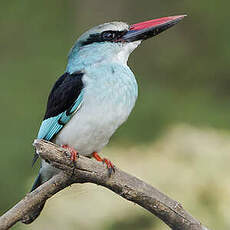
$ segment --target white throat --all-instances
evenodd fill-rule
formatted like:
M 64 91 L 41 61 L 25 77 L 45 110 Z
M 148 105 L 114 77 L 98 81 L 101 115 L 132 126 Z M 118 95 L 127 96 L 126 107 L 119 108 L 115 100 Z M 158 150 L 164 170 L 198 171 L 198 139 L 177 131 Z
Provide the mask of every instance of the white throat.
M 115 56 L 114 54 L 113 60 L 114 62 L 118 62 L 122 64 L 126 65 L 130 54 L 138 47 L 139 44 L 140 46 L 141 41 L 134 41 L 136 42 L 127 43 L 126 42 L 120 52 L 118 52 Z

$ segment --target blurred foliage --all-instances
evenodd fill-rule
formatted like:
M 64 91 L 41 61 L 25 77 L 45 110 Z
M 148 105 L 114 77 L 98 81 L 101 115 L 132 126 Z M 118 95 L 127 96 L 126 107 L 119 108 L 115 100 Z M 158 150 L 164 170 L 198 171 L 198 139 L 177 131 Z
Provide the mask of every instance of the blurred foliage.
M 4 212 L 21 198 L 30 188 L 37 170 L 31 168 L 31 163 L 33 152 L 31 144 L 37 133 L 45 109 L 48 93 L 54 82 L 65 70 L 66 58 L 69 50 L 78 36 L 90 27 L 108 21 L 120 20 L 133 23 L 163 16 L 187 13 L 188 17 L 181 23 L 164 33 L 142 44 L 130 58 L 129 64 L 137 77 L 139 84 L 139 98 L 135 108 L 128 122 L 120 128 L 113 138 L 111 146 L 128 145 L 139 145 L 151 143 L 161 137 L 167 127 L 178 122 L 184 122 L 202 127 L 207 126 L 219 129 L 230 130 L 230 76 L 229 72 L 230 46 L 229 40 L 230 32 L 227 18 L 229 11 L 230 2 L 213 0 L 207 1 L 190 0 L 172 1 L 168 0 L 162 1 L 157 0 L 153 1 L 119 0 L 112 2 L 103 0 L 99 1 L 49 0 L 31 1 L 27 0 L 15 1 L 14 2 L 3 0 L 1 4 L 0 15 L 0 26 L 1 30 L 0 43 L 0 69 L 1 79 L 0 90 L 1 122 L 1 153 L 0 182 L 1 186 L 0 195 L 0 213 Z M 208 205 L 212 205 L 213 200 L 205 197 L 206 191 L 199 195 Z

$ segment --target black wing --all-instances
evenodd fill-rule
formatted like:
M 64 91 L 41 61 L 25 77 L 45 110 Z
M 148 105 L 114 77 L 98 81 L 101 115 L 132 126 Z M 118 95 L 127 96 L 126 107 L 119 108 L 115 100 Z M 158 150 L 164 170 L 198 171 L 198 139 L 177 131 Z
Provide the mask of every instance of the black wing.
M 83 84 L 82 80 L 83 74 L 82 72 L 76 72 L 72 74 L 66 73 L 59 78 L 52 89 L 48 99 L 47 107 L 45 115 L 38 134 L 39 139 L 51 140 L 54 136 L 58 134 L 58 133 L 70 119 L 73 113 L 80 105 L 82 101 L 83 97 Z
M 80 94 L 82 89 L 83 89 L 83 84 L 82 80 L 83 74 L 82 72 L 76 72 L 72 74 L 66 73 L 65 73 L 58 79 L 53 87 L 49 96 L 46 111 L 44 118 L 44 120 L 51 117 L 54 117 L 67 110 L 72 106 Z

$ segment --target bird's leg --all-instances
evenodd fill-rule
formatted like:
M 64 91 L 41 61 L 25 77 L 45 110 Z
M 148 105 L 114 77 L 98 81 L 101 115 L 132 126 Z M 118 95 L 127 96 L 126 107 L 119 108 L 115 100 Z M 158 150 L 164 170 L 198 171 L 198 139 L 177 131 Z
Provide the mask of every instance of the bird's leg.
M 79 156 L 78 152 L 73 148 L 68 145 L 62 145 L 61 147 L 65 149 L 69 150 L 70 154 L 71 154 L 71 158 L 70 158 L 73 163 L 74 166 L 72 176 L 74 175 L 74 171 L 76 167 L 76 161 Z
M 111 161 L 105 158 L 101 158 L 98 154 L 97 152 L 93 152 L 92 155 L 92 157 L 96 159 L 97 161 L 102 162 L 106 164 L 109 172 L 109 175 L 111 175 L 112 171 L 115 172 L 115 168 Z

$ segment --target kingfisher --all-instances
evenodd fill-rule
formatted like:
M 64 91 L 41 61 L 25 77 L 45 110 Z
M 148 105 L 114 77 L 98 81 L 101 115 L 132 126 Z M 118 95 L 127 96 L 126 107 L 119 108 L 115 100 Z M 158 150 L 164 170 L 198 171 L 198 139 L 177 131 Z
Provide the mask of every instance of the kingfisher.
M 134 106 L 138 95 L 138 88 L 135 76 L 127 64 L 129 55 L 140 45 L 142 41 L 155 36 L 166 30 L 181 21 L 186 15 L 159 18 L 131 25 L 123 22 L 115 22 L 105 23 L 95 27 L 84 33 L 76 42 L 69 53 L 67 66 L 63 75 L 57 80 L 52 89 L 49 96 L 46 111 L 37 136 L 38 139 L 44 139 L 55 143 L 69 150 L 71 154 L 71 161 L 76 162 L 78 154 L 93 158 L 97 160 L 105 163 L 110 173 L 115 169 L 114 165 L 108 159 L 100 157 L 99 153 L 104 146 L 108 144 L 110 138 L 119 126 L 126 121 Z M 59 171 L 41 159 L 41 168 L 32 188 L 32 191 L 55 175 Z M 40 211 L 31 216 L 31 221 L 39 215 Z M 39 155 L 35 152 L 34 163 Z

